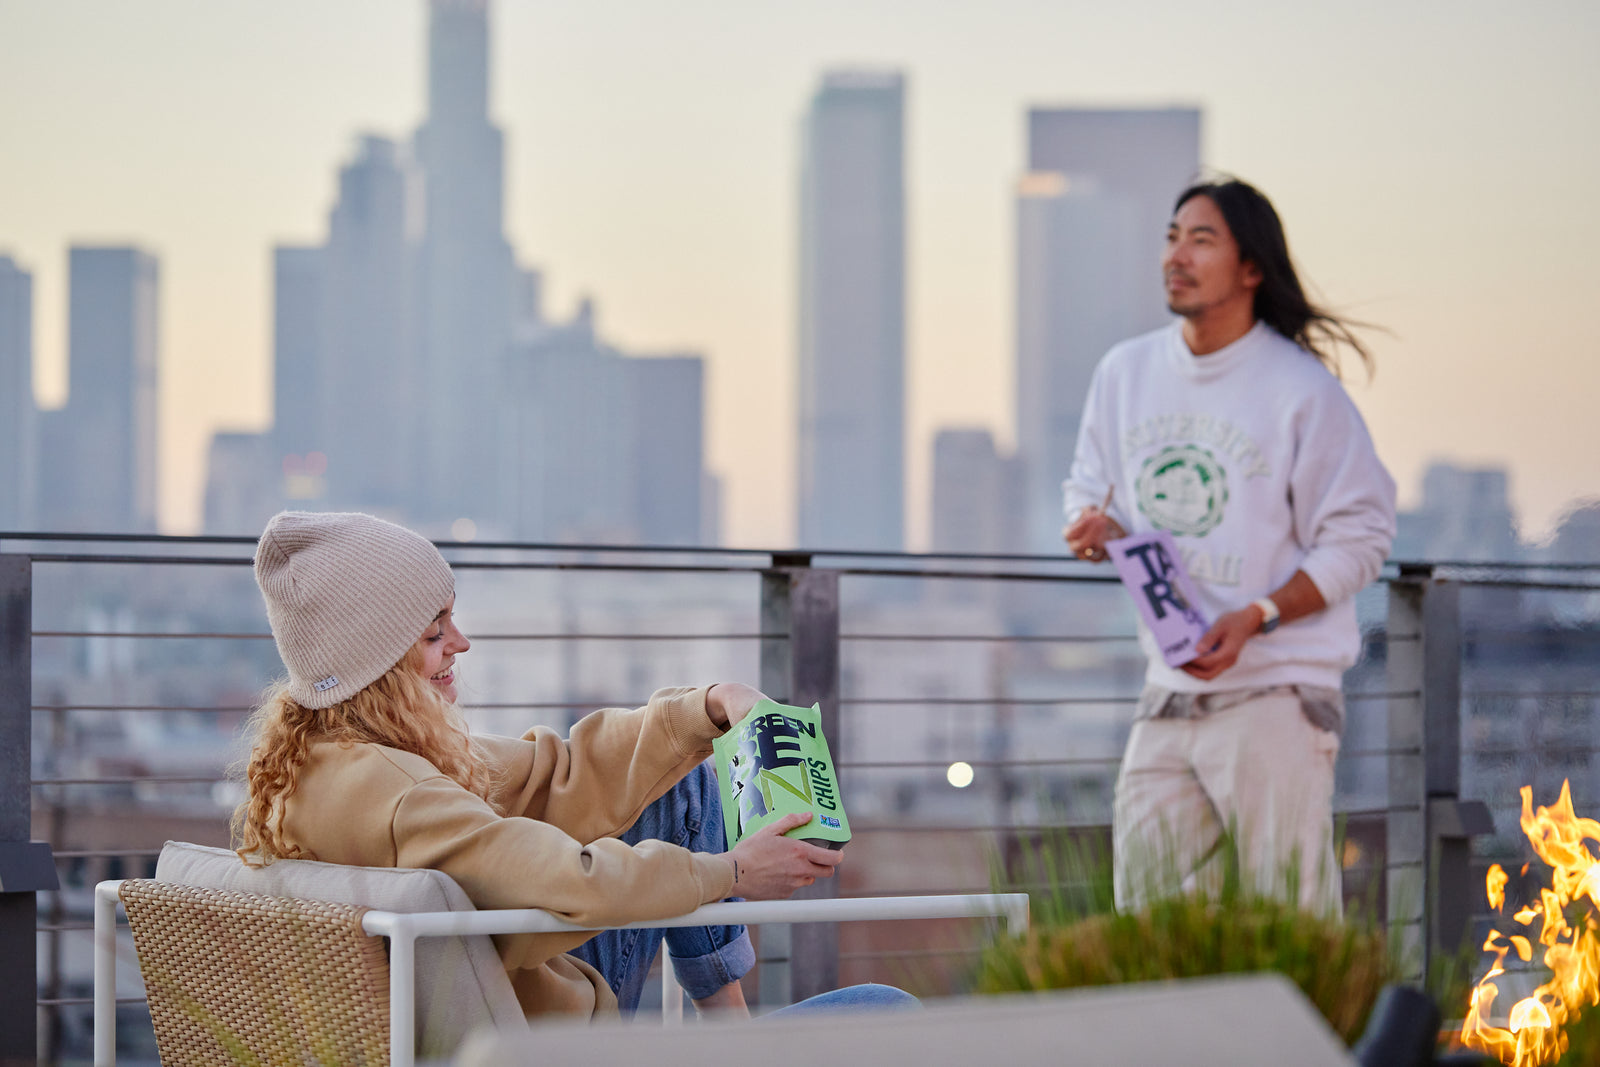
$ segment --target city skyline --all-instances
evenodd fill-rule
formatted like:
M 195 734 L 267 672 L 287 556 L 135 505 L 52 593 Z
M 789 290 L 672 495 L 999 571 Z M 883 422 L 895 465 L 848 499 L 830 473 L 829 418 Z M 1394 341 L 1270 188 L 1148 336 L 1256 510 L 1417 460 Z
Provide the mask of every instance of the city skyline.
M 984 12 L 909 14 L 904 3 L 818 4 L 801 11 L 751 13 L 708 3 L 591 13 L 578 4 L 496 5 L 491 117 L 507 135 L 508 235 L 543 272 L 559 309 L 591 292 L 606 311 L 605 330 L 632 348 L 706 353 L 708 466 L 725 479 L 729 544 L 780 544 L 792 537 L 795 130 L 817 75 L 840 64 L 897 68 L 908 75 L 908 523 L 912 548 L 925 543 L 931 434 L 942 426 L 983 426 L 1012 442 L 1012 194 L 1024 170 L 1023 117 L 1034 105 L 1197 106 L 1206 113 L 1202 160 L 1255 181 L 1279 204 L 1301 265 L 1331 302 L 1393 331 L 1373 336 L 1379 371 L 1370 389 L 1357 371 L 1350 385 L 1409 501 L 1429 460 L 1508 464 L 1524 530 L 1543 531 L 1566 500 L 1600 491 L 1583 458 L 1592 450 L 1586 397 L 1596 390 L 1577 256 L 1600 234 L 1600 211 L 1588 198 L 1600 157 L 1582 130 L 1595 128 L 1599 77 L 1582 55 L 1600 16 L 1577 3 L 1512 13 L 1483 3 L 1291 13 L 1223 3 L 1198 27 L 1174 4 L 1145 4 L 1121 13 L 1004 2 Z M 0 5 L 0 90 L 19 103 L 0 118 L 0 250 L 34 275 L 35 387 L 46 406 L 63 399 L 68 244 L 131 243 L 162 260 L 161 526 L 176 533 L 197 528 L 206 439 L 213 429 L 263 429 L 270 417 L 270 246 L 315 237 L 333 200 L 330 179 L 363 132 L 399 138 L 422 118 L 425 8 L 419 4 L 282 5 L 249 14 L 173 0 L 129 10 L 72 1 L 54 6 Z

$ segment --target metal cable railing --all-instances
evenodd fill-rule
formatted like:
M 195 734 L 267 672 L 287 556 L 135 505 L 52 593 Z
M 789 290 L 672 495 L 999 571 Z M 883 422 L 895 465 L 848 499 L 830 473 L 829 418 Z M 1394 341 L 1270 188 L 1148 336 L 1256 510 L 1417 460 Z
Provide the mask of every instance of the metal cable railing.
M 1106 799 L 1120 757 L 1061 748 L 1092 721 L 1105 751 L 1117 753 L 1137 699 L 1138 669 L 1118 671 L 1109 683 L 1092 675 L 1094 665 L 1140 663 L 1132 632 L 1060 633 L 960 625 L 955 632 L 918 632 L 927 616 L 863 597 L 858 618 L 849 601 L 837 608 L 842 684 L 836 696 L 843 746 L 835 753 L 848 789 L 890 789 L 884 811 L 898 811 L 906 778 L 930 806 L 922 816 L 864 815 L 855 824 L 864 841 L 892 834 L 964 857 L 944 885 L 911 885 L 917 893 L 983 890 L 983 847 L 953 843 L 1105 831 Z M 47 593 L 66 580 L 81 584 L 102 573 L 185 567 L 184 586 L 242 579 L 247 594 L 250 539 L 0 535 L 0 551 L 28 550 L 40 576 L 35 598 L 35 691 L 30 701 L 36 745 L 64 742 L 28 780 L 37 826 L 116 813 L 119 805 L 84 798 L 138 795 L 122 808 L 232 784 L 222 769 L 132 767 L 129 750 L 105 747 L 119 720 L 165 730 L 169 716 L 232 721 L 250 711 L 255 693 L 276 668 L 269 638 L 249 612 L 143 612 L 86 621 Z M 637 586 L 648 576 L 673 584 L 763 581 L 777 568 L 827 568 L 842 581 L 943 583 L 984 581 L 1015 590 L 1053 583 L 1066 596 L 1115 595 L 1115 578 L 1067 560 L 954 554 L 923 558 L 889 554 L 471 543 L 442 545 L 465 582 L 538 581 L 544 591 L 617 576 Z M 638 704 L 640 698 L 598 699 L 580 686 L 596 662 L 633 662 L 626 687 L 608 684 L 603 695 L 616 697 L 679 655 L 695 663 L 744 663 L 745 677 L 754 676 L 757 650 L 793 645 L 791 632 L 771 628 L 748 598 L 743 609 L 718 608 L 729 623 L 704 614 L 682 631 L 625 617 L 551 612 L 549 620 L 499 624 L 472 635 L 485 656 L 538 656 L 536 674 L 514 674 L 462 703 L 472 721 L 546 715 L 558 723 L 594 707 Z M 1369 661 L 1350 676 L 1345 766 L 1371 764 L 1379 777 L 1358 779 L 1339 813 L 1376 834 L 1363 877 L 1426 869 L 1420 858 L 1385 853 L 1384 821 L 1425 815 L 1425 806 L 1390 796 L 1381 769 L 1394 760 L 1423 761 L 1425 749 L 1374 734 L 1398 708 L 1426 705 L 1431 689 L 1390 662 L 1434 654 L 1418 632 L 1389 632 L 1369 620 Z M 1472 715 L 1477 701 L 1511 701 L 1523 706 L 1600 700 L 1600 668 L 1586 679 L 1569 665 L 1597 636 L 1591 629 L 1566 624 L 1528 633 L 1487 631 L 1478 623 L 1460 632 L 1461 699 Z M 1570 579 L 1578 567 L 1496 568 L 1452 562 L 1455 584 L 1549 596 L 1590 595 L 1600 586 Z M 65 837 L 51 842 L 62 871 L 81 883 L 109 864 L 152 864 L 160 841 L 127 837 L 125 846 Z M 1086 776 L 1100 791 L 1078 819 L 1040 806 L 1023 817 L 1003 792 L 1024 778 L 1078 789 Z M 1458 746 L 1467 773 L 1475 760 L 1529 759 L 1552 751 L 1586 764 L 1597 746 L 1537 738 L 1519 743 L 1473 736 Z M 207 657 L 235 672 L 231 691 L 193 689 L 192 703 L 132 672 L 188 672 L 195 657 Z M 893 732 L 913 722 L 927 741 L 887 755 L 852 749 L 850 739 L 875 723 Z M 1559 649 L 1565 672 L 1523 671 L 1511 676 L 1473 657 Z M 839 952 L 853 967 L 975 951 L 960 948 Z M 47 939 L 81 936 L 88 925 L 68 914 L 42 911 L 38 931 Z M 168 812 L 169 825 L 224 824 L 225 806 L 191 800 L 190 822 Z M 980 784 L 959 795 L 941 780 L 956 757 L 979 774 Z M 40 996 L 40 1008 L 67 1011 L 89 1002 L 64 988 Z M 919 657 L 951 676 L 935 684 L 896 659 Z M 51 542 L 118 546 L 116 551 L 51 550 Z M 1025 716 L 1038 735 L 1019 735 L 1008 715 Z M 973 820 L 948 818 L 951 804 L 969 804 Z M 903 689 L 882 686 L 887 672 L 907 680 Z M 1536 691 L 1515 688 L 1524 676 L 1540 685 Z M 1396 588 L 1417 577 L 1401 566 Z M 851 860 L 871 863 L 865 847 Z M 1010 747 L 993 748 L 1011 730 Z

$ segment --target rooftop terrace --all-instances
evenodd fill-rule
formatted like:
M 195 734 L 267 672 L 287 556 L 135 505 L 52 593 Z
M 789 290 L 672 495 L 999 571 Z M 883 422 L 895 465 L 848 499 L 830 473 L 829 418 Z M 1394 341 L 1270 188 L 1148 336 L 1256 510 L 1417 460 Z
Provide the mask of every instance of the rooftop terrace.
M 561 728 L 593 707 L 640 704 L 657 686 L 745 678 L 786 703 L 821 704 L 857 836 L 839 880 L 818 889 L 843 895 L 985 892 L 1000 869 L 1011 883 L 1042 890 L 1022 862 L 1033 843 L 1057 833 L 1103 842 L 1109 824 L 1111 788 L 1143 673 L 1130 609 L 1109 571 L 1054 557 L 814 553 L 468 543 L 441 545 L 459 574 L 458 615 L 476 645 L 465 663 L 463 700 L 476 730 L 517 733 L 539 721 Z M 226 768 L 242 754 L 237 729 L 278 665 L 249 569 L 253 539 L 0 534 L 0 750 L 9 770 L 0 784 L 0 929 L 6 1002 L 38 1005 L 0 1021 L 0 1055 L 67 1063 L 88 1053 L 90 892 L 100 878 L 147 875 L 165 839 L 225 845 L 227 815 L 240 795 Z M 1394 563 L 1359 602 L 1366 654 L 1346 678 L 1347 716 L 1335 807 L 1345 816 L 1346 898 L 1373 903 L 1423 966 L 1481 919 L 1483 868 L 1524 854 L 1516 819 L 1521 784 L 1547 802 L 1568 778 L 1580 815 L 1600 803 L 1593 728 L 1600 683 L 1600 576 L 1593 568 L 1442 563 Z M 981 932 L 975 923 L 954 919 L 915 926 L 764 929 L 751 994 L 767 1003 L 843 982 L 888 981 L 934 997 L 965 992 Z M 127 1003 L 119 1029 L 138 1055 L 142 1003 Z

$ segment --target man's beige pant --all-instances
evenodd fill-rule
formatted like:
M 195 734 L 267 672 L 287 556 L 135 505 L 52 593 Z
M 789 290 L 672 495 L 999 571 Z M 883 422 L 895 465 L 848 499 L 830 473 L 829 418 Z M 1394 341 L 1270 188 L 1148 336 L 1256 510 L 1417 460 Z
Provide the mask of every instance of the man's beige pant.
M 1297 899 L 1304 909 L 1331 916 L 1341 914 L 1341 875 L 1333 853 L 1332 828 L 1333 769 L 1340 738 L 1308 722 L 1293 692 L 1277 692 L 1194 719 L 1147 719 L 1134 724 L 1116 786 L 1114 821 L 1114 888 L 1118 910 L 1140 910 L 1151 898 L 1182 892 L 1218 892 L 1229 858 L 1223 836 L 1231 832 L 1237 847 L 1242 888 L 1282 899 Z

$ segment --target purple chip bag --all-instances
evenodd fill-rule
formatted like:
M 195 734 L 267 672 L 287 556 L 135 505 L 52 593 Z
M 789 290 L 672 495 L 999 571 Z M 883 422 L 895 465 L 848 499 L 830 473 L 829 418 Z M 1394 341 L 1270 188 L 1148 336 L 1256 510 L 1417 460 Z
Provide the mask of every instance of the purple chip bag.
M 1196 658 L 1200 639 L 1210 626 L 1198 608 L 1194 588 L 1170 533 L 1160 530 L 1130 536 L 1108 542 L 1105 547 L 1168 667 L 1178 667 Z

